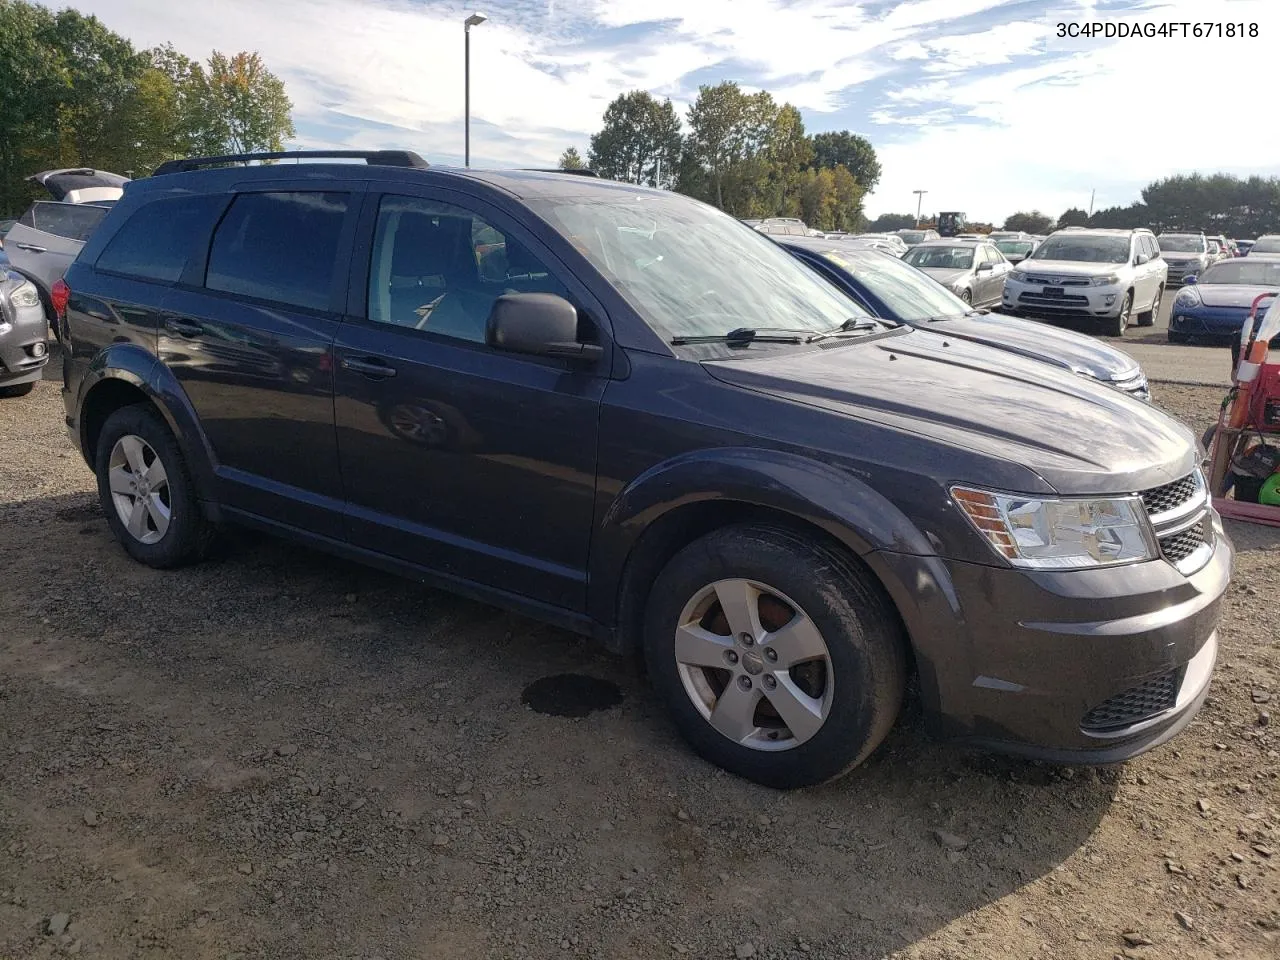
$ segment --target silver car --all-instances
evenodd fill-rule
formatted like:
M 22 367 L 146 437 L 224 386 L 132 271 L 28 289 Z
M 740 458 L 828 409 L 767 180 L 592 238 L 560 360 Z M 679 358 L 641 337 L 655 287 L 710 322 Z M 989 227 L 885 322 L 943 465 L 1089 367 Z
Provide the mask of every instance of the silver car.
M 1163 233 L 1156 237 L 1162 257 L 1168 265 L 1168 285 L 1181 284 L 1188 276 L 1201 274 L 1215 261 L 1210 255 L 1208 242 L 1204 234 L 1182 233 Z
M 990 242 L 947 239 L 926 242 L 910 249 L 902 259 L 932 277 L 966 302 L 976 307 L 997 305 L 1001 302 L 1006 276 L 1013 267 L 996 246 Z
M 20 274 L 0 263 L 0 398 L 20 396 L 31 391 L 36 381 L 42 378 L 42 369 L 48 361 L 48 325 L 43 307 L 35 285 Z

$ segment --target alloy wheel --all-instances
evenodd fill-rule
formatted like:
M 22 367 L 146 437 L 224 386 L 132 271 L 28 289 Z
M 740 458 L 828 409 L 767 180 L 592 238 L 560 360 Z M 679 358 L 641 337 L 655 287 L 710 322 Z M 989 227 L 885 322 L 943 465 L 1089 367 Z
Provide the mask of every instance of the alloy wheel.
M 694 707 L 711 726 L 733 742 L 756 750 L 775 751 L 793 749 L 816 735 L 831 712 L 834 690 L 834 674 L 828 646 L 816 624 L 795 602 L 773 587 L 749 579 L 726 579 L 704 586 L 685 604 L 676 628 L 673 647 L 680 680 Z
M 172 517 L 172 503 L 167 471 L 153 447 L 138 435 L 126 434 L 117 441 L 111 451 L 108 467 L 108 480 L 112 501 L 121 522 L 131 537 L 143 544 L 158 543 L 168 531 Z

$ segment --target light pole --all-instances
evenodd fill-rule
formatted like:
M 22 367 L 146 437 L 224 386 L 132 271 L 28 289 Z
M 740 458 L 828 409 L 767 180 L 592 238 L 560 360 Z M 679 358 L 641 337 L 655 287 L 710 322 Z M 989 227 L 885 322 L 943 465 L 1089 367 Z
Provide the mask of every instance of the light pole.
M 464 165 L 469 168 L 469 126 L 470 116 L 469 75 L 470 45 L 470 28 L 486 22 L 487 16 L 477 12 L 464 19 Z
M 920 220 L 922 197 L 929 191 L 925 190 L 916 190 L 912 192 L 917 196 L 917 216 L 915 222 L 916 229 L 919 229 L 920 225 Z

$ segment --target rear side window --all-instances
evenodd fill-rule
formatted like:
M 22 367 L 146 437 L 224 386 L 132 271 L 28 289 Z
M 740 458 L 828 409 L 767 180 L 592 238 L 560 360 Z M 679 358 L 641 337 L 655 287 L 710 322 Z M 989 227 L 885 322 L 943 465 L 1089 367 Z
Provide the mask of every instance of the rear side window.
M 345 192 L 290 192 L 238 194 L 213 235 L 205 282 L 207 288 L 321 311 L 329 308 L 340 238 L 349 197 Z
M 106 208 L 89 205 L 55 202 L 37 202 L 28 212 L 31 217 L 30 225 L 41 231 L 70 240 L 82 242 L 86 240 L 101 221 L 107 212 Z
M 216 194 L 158 200 L 137 209 L 111 239 L 97 261 L 96 269 L 149 280 L 174 282 L 179 279 L 196 241 L 206 237 L 213 219 L 224 203 L 224 198 Z

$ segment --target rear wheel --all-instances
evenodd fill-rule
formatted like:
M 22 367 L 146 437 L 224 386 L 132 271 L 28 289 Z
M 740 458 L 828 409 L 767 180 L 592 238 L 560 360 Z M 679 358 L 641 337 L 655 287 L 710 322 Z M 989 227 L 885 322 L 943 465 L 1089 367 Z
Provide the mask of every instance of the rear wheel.
M 1105 323 L 1107 335 L 1118 337 L 1123 337 L 1128 326 L 1133 304 L 1133 293 L 1131 291 L 1126 293 L 1121 305 L 1121 309 L 1116 317 L 1108 319 Z
M 132 405 L 110 414 L 99 436 L 95 462 L 100 500 L 112 531 L 132 558 L 156 568 L 173 568 L 203 559 L 212 541 L 214 530 L 201 511 L 187 467 L 177 442 L 160 416 L 149 405 Z
M 1150 309 L 1140 314 L 1138 318 L 1138 325 L 1145 327 L 1153 326 L 1158 315 L 1161 304 L 1163 292 L 1163 286 L 1157 289 L 1156 294 Z
M 865 759 L 885 737 L 899 712 L 905 686 L 905 643 L 896 614 L 868 574 L 841 553 L 784 529 L 752 525 L 723 528 L 693 542 L 673 558 L 652 587 L 645 620 L 645 652 L 650 675 L 682 735 L 703 758 L 743 777 L 776 788 L 802 787 L 835 778 Z

